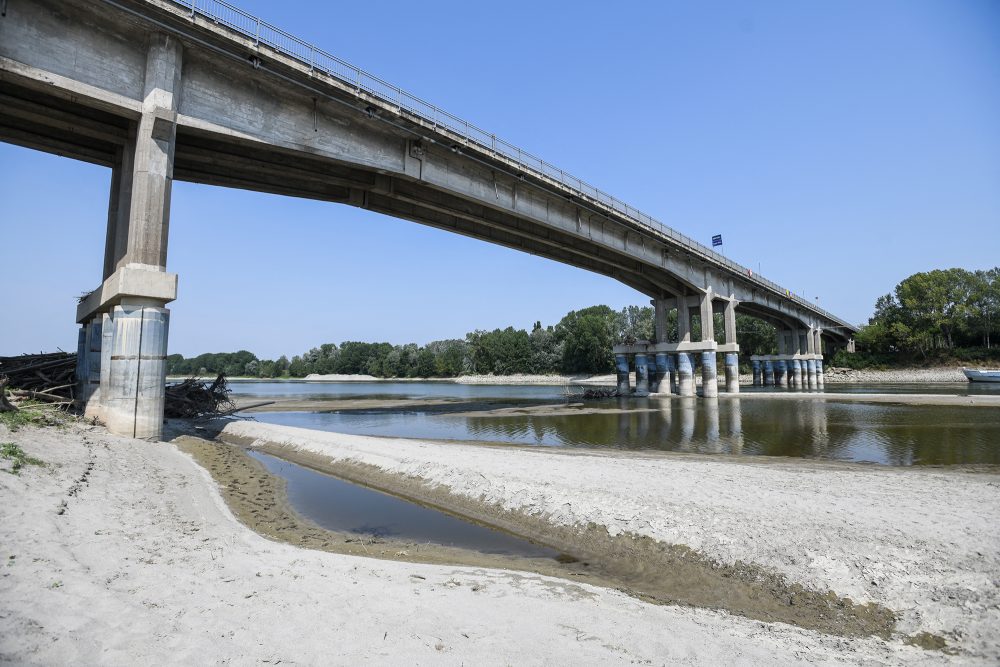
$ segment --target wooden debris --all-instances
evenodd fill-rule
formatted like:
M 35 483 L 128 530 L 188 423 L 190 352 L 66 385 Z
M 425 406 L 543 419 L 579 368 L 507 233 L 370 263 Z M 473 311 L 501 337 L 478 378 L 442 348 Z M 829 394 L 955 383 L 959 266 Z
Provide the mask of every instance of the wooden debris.
M 195 418 L 219 416 L 230 413 L 235 410 L 235 405 L 229 396 L 230 390 L 224 375 L 219 374 L 217 378 L 211 383 L 193 378 L 189 378 L 179 383 L 167 385 L 165 401 L 165 416 L 173 418 Z
M 0 376 L 0 412 L 14 412 L 18 410 L 18 408 L 9 402 L 7 398 L 7 389 L 6 389 L 9 379 L 4 376 Z
M 74 400 L 76 362 L 76 354 L 58 352 L 46 354 L 31 354 L 12 357 L 0 357 L 0 377 L 6 377 L 13 394 L 36 393 L 42 396 L 32 395 L 28 397 L 49 402 L 70 402 Z

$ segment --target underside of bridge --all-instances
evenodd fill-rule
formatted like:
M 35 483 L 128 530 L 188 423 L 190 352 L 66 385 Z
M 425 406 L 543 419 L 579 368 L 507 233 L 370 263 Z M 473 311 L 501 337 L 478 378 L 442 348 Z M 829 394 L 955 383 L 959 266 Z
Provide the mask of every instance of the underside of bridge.
M 161 433 L 169 312 L 165 306 L 176 297 L 177 276 L 166 271 L 171 184 L 174 179 L 347 204 L 484 240 L 609 276 L 649 296 L 656 310 L 657 339 L 617 349 L 619 370 L 627 372 L 633 356 L 639 392 L 658 389 L 659 380 L 676 370 L 679 393 L 693 393 L 691 353 L 701 354 L 705 395 L 715 394 L 715 355 L 726 354 L 727 390 L 736 391 L 736 308 L 776 324 L 782 360 L 820 364 L 823 345 L 847 344 L 852 327 L 669 230 L 646 223 L 448 129 L 302 61 L 170 0 L 8 0 L 0 25 L 0 140 L 110 167 L 112 174 L 102 283 L 78 306 L 81 392 L 87 412 L 102 417 L 114 433 L 155 438 Z M 668 340 L 664 324 L 669 310 L 678 311 L 678 340 Z M 724 314 L 725 343 L 714 342 L 713 313 Z M 691 316 L 701 319 L 701 340 L 692 340 Z

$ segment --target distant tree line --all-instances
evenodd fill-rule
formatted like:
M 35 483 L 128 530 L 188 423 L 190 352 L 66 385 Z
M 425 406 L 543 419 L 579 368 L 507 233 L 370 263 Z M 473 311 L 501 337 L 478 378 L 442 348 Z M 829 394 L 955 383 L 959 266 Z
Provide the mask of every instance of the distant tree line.
M 932 271 L 913 274 L 898 284 L 893 293 L 877 299 L 874 314 L 867 325 L 861 328 L 855 339 L 864 352 L 884 356 L 913 356 L 924 359 L 937 354 L 977 348 L 990 350 L 1000 328 L 1000 266 L 989 270 L 969 271 L 959 268 Z M 951 355 L 961 358 L 965 355 L 959 353 Z
M 167 356 L 167 373 L 173 375 L 197 375 L 223 373 L 229 376 L 244 376 L 260 378 L 304 377 L 310 374 L 366 374 L 378 377 L 453 377 L 464 374 L 602 374 L 614 371 L 612 345 L 654 339 L 654 316 L 652 307 L 629 306 L 618 312 L 603 304 L 568 313 L 554 326 L 544 326 L 537 321 L 530 332 L 512 327 L 490 331 L 478 330 L 468 333 L 465 338 L 435 341 L 423 346 L 349 341 L 339 344 L 325 343 L 300 355 L 262 360 L 246 350 L 230 353 L 207 353 L 188 359 L 178 354 Z M 774 327 L 756 318 L 741 315 L 737 317 L 738 338 L 743 355 L 773 353 L 775 344 Z M 676 313 L 672 311 L 667 323 L 670 339 L 676 339 Z M 722 343 L 723 330 L 721 315 L 716 315 L 716 339 Z M 695 338 L 700 336 L 700 325 L 695 317 Z

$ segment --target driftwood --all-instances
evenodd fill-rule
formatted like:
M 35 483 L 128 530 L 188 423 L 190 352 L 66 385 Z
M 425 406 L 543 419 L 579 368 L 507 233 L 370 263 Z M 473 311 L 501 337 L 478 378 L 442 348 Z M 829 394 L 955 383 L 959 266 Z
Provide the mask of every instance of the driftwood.
M 46 408 L 65 408 L 71 405 L 75 399 L 76 377 L 76 354 L 59 352 L 58 353 L 25 355 L 14 357 L 0 357 L 0 386 L 10 391 L 11 396 L 43 402 Z M 179 418 L 193 418 L 228 415 L 235 411 L 236 406 L 229 397 L 230 390 L 224 376 L 220 374 L 213 382 L 206 382 L 191 378 L 179 383 L 167 385 L 165 391 L 165 416 Z M 0 412 L 18 409 L 7 400 L 6 391 L 0 390 Z
M 582 394 L 582 398 L 586 400 L 594 400 L 612 398 L 620 396 L 619 391 L 615 388 L 605 387 L 586 388 Z
M 74 398 L 76 361 L 76 355 L 62 352 L 57 353 L 25 355 L 14 357 L 0 357 L 0 376 L 7 376 L 10 390 L 19 390 L 23 392 L 37 392 L 47 395 L 43 397 L 31 397 L 51 402 L 72 402 Z
M 18 408 L 10 403 L 7 398 L 7 389 L 6 389 L 9 379 L 5 376 L 0 376 L 0 413 L 5 412 L 14 412 L 18 410 Z
M 235 405 L 229 396 L 230 390 L 223 374 L 219 374 L 215 380 L 210 383 L 193 378 L 189 378 L 179 383 L 167 385 L 165 397 L 165 416 L 175 418 L 194 418 L 220 416 L 235 411 Z

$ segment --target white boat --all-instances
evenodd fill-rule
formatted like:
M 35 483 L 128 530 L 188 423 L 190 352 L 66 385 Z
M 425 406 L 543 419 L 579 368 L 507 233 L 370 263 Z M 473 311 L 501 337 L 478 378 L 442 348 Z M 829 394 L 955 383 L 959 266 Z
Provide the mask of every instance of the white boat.
M 989 382 L 1000 383 L 1000 370 L 982 370 L 963 368 L 963 372 L 970 382 Z

